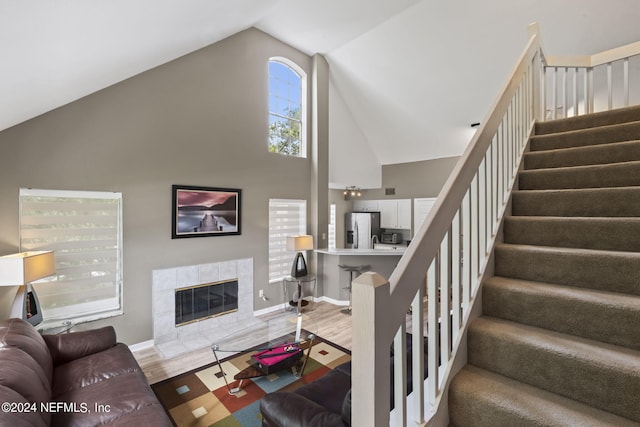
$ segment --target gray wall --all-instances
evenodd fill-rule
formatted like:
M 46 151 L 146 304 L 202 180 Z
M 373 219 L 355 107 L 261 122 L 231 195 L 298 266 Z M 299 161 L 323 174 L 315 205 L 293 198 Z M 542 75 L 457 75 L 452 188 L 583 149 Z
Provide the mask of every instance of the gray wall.
M 291 158 L 267 152 L 267 60 L 273 56 L 284 56 L 298 63 L 307 73 L 311 87 L 312 58 L 255 29 L 250 29 L 0 133 L 0 143 L 3 153 L 0 163 L 0 255 L 18 250 L 18 192 L 21 187 L 73 190 L 118 191 L 124 195 L 124 315 L 93 323 L 91 327 L 114 324 L 120 340 L 130 344 L 151 339 L 151 272 L 155 269 L 250 257 L 254 258 L 255 290 L 264 289 L 269 301 L 265 303 L 254 296 L 256 310 L 280 302 L 280 285 L 268 285 L 268 198 L 288 198 L 307 199 L 310 211 L 316 208 L 316 202 L 310 199 L 311 189 L 312 159 Z M 242 188 L 242 235 L 171 240 L 171 184 Z M 326 214 L 314 217 L 315 221 L 326 221 Z M 316 192 L 321 185 L 315 181 Z
M 339 249 L 344 247 L 344 213 L 353 211 L 353 199 L 367 200 L 400 199 L 408 199 L 430 197 L 437 197 L 447 179 L 460 157 L 444 158 L 397 164 L 382 165 L 382 188 L 363 190 L 361 198 L 350 198 L 346 201 L 342 190 L 329 190 L 329 203 L 336 203 L 336 218 L 337 222 L 336 231 L 336 245 Z M 385 194 L 385 188 L 395 188 L 395 195 L 389 195 Z M 410 239 L 409 234 L 404 239 Z
M 451 157 L 406 163 L 382 165 L 382 188 L 378 189 L 366 190 L 363 194 L 363 199 L 377 200 L 384 199 L 399 199 L 433 197 L 437 196 L 454 167 L 460 157 Z M 395 195 L 389 196 L 385 195 L 385 188 L 395 188 Z
M 436 197 L 439 193 L 458 160 L 459 156 L 407 163 L 384 165 L 382 169 L 382 189 L 363 189 L 361 199 L 368 200 L 395 199 L 408 199 L 428 197 Z M 329 204 L 336 204 L 336 245 L 339 249 L 344 247 L 344 214 L 353 210 L 353 199 L 346 200 L 342 190 L 329 190 Z M 385 188 L 395 188 L 395 195 L 389 196 L 385 195 Z

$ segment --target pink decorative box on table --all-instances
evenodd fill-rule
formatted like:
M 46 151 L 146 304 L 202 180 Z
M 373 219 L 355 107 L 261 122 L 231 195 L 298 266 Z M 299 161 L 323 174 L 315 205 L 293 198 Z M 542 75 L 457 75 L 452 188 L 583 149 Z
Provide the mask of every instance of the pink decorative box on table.
M 301 348 L 297 344 L 289 343 L 285 343 L 257 353 L 251 356 L 252 360 L 256 367 L 266 375 L 288 368 L 292 366 L 301 359 L 303 352 Z

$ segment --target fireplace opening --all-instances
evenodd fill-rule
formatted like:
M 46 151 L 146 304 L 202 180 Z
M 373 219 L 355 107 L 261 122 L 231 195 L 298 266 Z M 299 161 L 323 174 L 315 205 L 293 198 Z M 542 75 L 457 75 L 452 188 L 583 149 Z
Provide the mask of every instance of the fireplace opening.
M 175 324 L 177 326 L 233 312 L 238 310 L 238 280 L 230 280 L 228 281 L 216 282 L 185 288 L 176 289 L 175 294 Z

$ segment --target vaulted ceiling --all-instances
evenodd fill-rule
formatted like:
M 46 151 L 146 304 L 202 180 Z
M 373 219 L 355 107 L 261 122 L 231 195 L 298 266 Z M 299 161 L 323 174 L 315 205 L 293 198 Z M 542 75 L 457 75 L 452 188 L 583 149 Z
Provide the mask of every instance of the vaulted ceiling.
M 425 0 L 211 0 L 0 0 L 0 131 L 250 27 L 256 27 L 309 54 L 320 53 L 326 55 L 331 71 L 332 85 L 372 156 L 380 165 L 460 155 L 471 137 L 470 123 L 481 121 L 505 80 L 525 44 L 527 24 L 539 22 L 546 50 L 553 55 L 590 54 L 640 40 L 640 4 L 635 0 L 519 0 L 449 0 L 445 1 Z M 331 134 L 338 144 L 349 144 L 348 137 L 338 131 Z

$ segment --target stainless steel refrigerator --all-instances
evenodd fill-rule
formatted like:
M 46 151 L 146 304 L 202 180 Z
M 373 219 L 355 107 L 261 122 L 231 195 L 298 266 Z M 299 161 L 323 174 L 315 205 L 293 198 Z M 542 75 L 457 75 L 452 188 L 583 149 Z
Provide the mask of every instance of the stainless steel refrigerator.
M 373 249 L 372 236 L 376 235 L 379 240 L 380 236 L 380 212 L 351 212 L 345 214 L 345 248 L 362 249 Z

